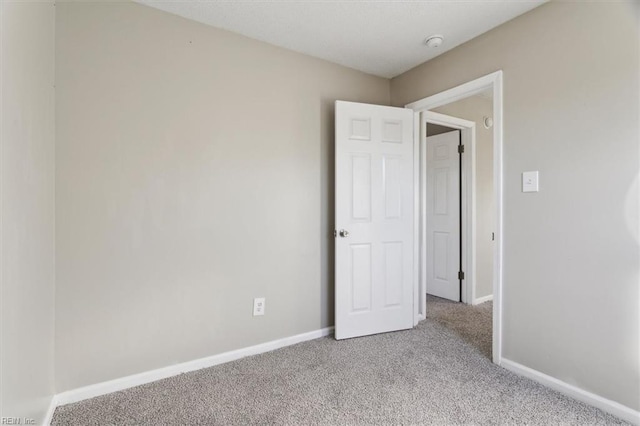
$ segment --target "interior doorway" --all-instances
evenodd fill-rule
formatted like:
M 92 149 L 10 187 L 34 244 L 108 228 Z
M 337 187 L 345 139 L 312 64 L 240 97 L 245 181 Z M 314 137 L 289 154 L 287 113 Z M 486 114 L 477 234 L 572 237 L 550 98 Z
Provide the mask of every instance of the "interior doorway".
M 422 155 L 425 151 L 427 131 L 426 123 L 430 115 L 437 114 L 444 115 L 442 110 L 457 102 L 471 97 L 486 96 L 491 98 L 490 112 L 479 120 L 468 120 L 464 125 L 458 124 L 465 151 L 461 166 L 463 176 L 461 180 L 462 201 L 461 216 L 463 225 L 462 238 L 461 265 L 464 273 L 462 297 L 468 305 L 493 299 L 491 318 L 491 357 L 495 363 L 500 364 L 502 356 L 502 300 L 501 296 L 502 284 L 502 72 L 499 71 L 410 104 L 405 107 L 413 109 L 416 118 L 414 134 L 419 137 L 420 146 L 415 149 L 419 152 L 416 168 L 417 172 L 415 179 L 418 190 L 416 196 L 419 200 L 419 228 L 422 235 L 426 229 L 426 157 Z M 493 199 L 489 209 L 490 221 L 490 230 L 488 236 L 485 228 L 479 233 L 476 193 L 476 148 L 473 137 L 476 128 L 481 128 L 492 136 L 491 166 L 490 189 Z M 477 265 L 478 255 L 476 247 L 468 242 L 475 241 L 477 237 L 489 241 L 491 255 L 489 269 L 490 295 L 472 294 L 478 277 Z M 418 280 L 415 301 L 416 323 L 427 316 L 427 296 L 425 276 L 430 273 L 427 263 L 421 260 L 418 264 Z M 426 237 L 420 245 L 418 258 L 425 259 Z M 433 124 L 456 128 L 446 123 L 440 123 L 435 120 Z M 482 281 L 488 282 L 485 276 Z M 436 119 L 443 118 L 436 115 Z
M 424 239 L 421 260 L 426 266 L 422 268 L 425 272 L 424 277 L 427 294 L 457 302 L 462 302 L 463 271 L 462 258 L 462 207 L 461 190 L 462 144 L 461 131 L 436 124 L 436 128 L 427 121 L 424 142 L 426 162 L 424 186 L 425 190 L 423 222 L 424 226 L 422 234 L 419 238 Z
M 473 304 L 475 299 L 476 267 L 476 182 L 475 178 L 476 162 L 476 122 L 432 111 L 421 111 L 420 158 L 420 174 L 421 221 L 419 229 L 420 239 L 420 276 L 421 298 L 425 298 L 427 293 L 458 302 Z M 442 262 L 443 255 L 438 253 L 444 244 L 449 253 L 445 260 L 447 264 L 448 285 L 444 286 L 436 277 L 443 274 L 438 271 L 438 262 Z M 444 152 L 434 152 L 444 137 L 453 147 L 447 161 L 437 160 Z M 443 232 L 441 222 L 448 217 L 449 232 Z M 443 195 L 443 190 L 448 205 L 444 206 L 436 204 Z M 443 172 L 447 172 L 448 181 L 442 182 Z M 437 287 L 446 287 L 448 291 L 443 294 Z M 433 243 L 439 238 L 441 239 L 440 246 Z
M 424 112 L 425 117 L 426 195 L 424 220 L 426 240 L 425 261 L 427 318 L 453 331 L 491 360 L 492 344 L 492 251 L 493 223 L 492 146 L 491 127 L 482 124 L 492 113 L 492 102 L 490 94 L 484 93 L 460 100 L 436 109 L 440 113 Z M 462 132 L 468 133 L 463 145 Z M 472 158 L 467 157 L 471 153 L 475 154 Z M 465 179 L 464 174 L 473 179 Z M 472 228 L 467 222 L 473 222 Z M 475 273 L 468 273 L 471 268 Z
M 427 304 L 427 318 L 455 331 L 487 356 L 491 357 L 492 272 L 493 228 L 493 167 L 491 155 L 493 151 L 492 127 L 483 123 L 491 118 L 493 106 L 491 92 L 488 90 L 421 113 L 425 125 L 424 142 L 425 196 L 423 213 L 425 246 L 422 262 L 424 266 Z M 464 303 L 467 307 L 451 305 L 451 301 Z M 481 305 L 481 308 L 474 309 L 470 305 Z

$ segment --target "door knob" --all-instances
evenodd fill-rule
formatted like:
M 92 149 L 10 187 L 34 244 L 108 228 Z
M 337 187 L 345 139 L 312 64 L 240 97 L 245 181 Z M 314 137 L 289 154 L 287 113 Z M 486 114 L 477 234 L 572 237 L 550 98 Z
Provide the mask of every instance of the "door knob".
M 345 230 L 343 230 L 343 229 L 339 231 L 339 232 L 340 237 L 344 237 L 343 238 L 348 236 L 349 234 L 349 232 Z

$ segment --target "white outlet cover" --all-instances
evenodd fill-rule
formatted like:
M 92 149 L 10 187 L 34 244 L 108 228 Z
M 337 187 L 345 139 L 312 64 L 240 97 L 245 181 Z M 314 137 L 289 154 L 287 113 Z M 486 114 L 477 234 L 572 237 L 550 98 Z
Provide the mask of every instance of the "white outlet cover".
M 539 172 L 537 171 L 522 172 L 522 192 L 539 192 Z
M 253 316 L 260 316 L 265 314 L 265 298 L 256 298 L 254 299 L 253 312 Z

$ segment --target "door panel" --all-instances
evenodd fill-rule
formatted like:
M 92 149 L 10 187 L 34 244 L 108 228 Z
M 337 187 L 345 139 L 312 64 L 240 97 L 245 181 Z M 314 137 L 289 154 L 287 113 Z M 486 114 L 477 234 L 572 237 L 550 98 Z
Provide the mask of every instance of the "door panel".
M 385 294 L 384 307 L 387 308 L 401 306 L 403 301 L 402 287 L 397 285 L 398 282 L 402 282 L 403 274 L 403 242 L 387 242 L 383 244 L 384 248 L 384 265 L 385 269 L 384 276 L 384 285 Z
M 352 220 L 362 222 L 370 222 L 371 216 L 371 155 L 367 154 L 351 154 L 352 162 L 351 174 L 352 190 Z
M 383 158 L 383 173 L 385 208 L 385 218 L 388 220 L 398 219 L 399 221 L 402 217 L 402 179 L 403 175 L 402 170 L 402 158 L 397 156 L 385 156 Z
M 371 244 L 354 244 L 350 246 L 351 254 L 351 261 L 350 270 L 352 271 L 351 278 L 351 313 L 370 311 L 371 307 L 372 268 L 371 249 Z
M 335 336 L 340 339 L 411 328 L 413 324 L 413 254 L 414 222 L 413 151 L 413 111 L 406 109 L 338 101 L 336 105 L 336 193 L 335 220 L 337 233 L 335 242 L 336 260 L 336 277 Z
M 426 220 L 427 293 L 436 296 L 456 301 L 460 300 L 460 289 L 458 275 L 460 257 L 459 242 L 460 233 L 459 194 L 459 155 L 457 149 L 459 142 L 459 130 L 426 138 L 427 163 Z

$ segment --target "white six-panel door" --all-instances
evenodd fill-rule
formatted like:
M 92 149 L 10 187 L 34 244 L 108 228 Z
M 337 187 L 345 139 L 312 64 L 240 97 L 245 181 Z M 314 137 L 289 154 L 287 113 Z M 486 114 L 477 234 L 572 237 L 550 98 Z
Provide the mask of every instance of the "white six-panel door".
M 335 337 L 341 339 L 411 328 L 414 320 L 413 287 L 414 189 L 413 160 L 413 111 L 408 109 L 337 101 L 335 123 L 336 168 L 335 175 L 335 224 L 336 228 L 335 249 Z
M 460 301 L 460 282 L 458 277 L 460 254 L 460 214 L 459 183 L 460 173 L 458 147 L 460 139 L 458 130 L 426 138 L 427 173 L 426 180 L 426 246 L 427 266 L 426 275 L 427 293 L 436 296 L 456 301 Z

